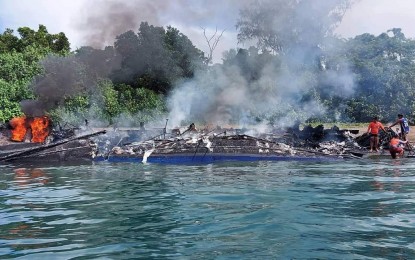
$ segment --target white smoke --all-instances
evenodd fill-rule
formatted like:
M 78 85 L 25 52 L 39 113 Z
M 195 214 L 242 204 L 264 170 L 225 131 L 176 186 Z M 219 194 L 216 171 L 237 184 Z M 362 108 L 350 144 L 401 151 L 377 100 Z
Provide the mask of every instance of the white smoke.
M 280 127 L 292 126 L 298 118 L 304 120 L 310 117 L 325 114 L 325 108 L 315 100 L 301 101 L 301 94 L 308 91 L 310 87 L 315 85 L 313 80 L 306 77 L 310 75 L 295 75 L 287 71 L 278 72 L 269 66 L 265 66 L 258 80 L 250 83 L 245 79 L 238 67 L 234 66 L 229 67 L 215 66 L 205 73 L 198 73 L 194 79 L 176 86 L 168 100 L 168 104 L 170 112 L 169 117 L 174 125 L 182 125 L 193 121 L 204 124 L 223 125 L 234 125 L 251 128 L 255 126 L 263 130 L 268 129 L 263 125 L 272 125 Z
M 293 125 L 296 120 L 304 121 L 311 117 L 319 117 L 327 112 L 325 107 L 313 92 L 316 87 L 323 84 L 329 86 L 328 93 L 349 96 L 354 92 L 354 78 L 345 65 L 337 69 L 326 70 L 322 78 L 317 78 L 311 70 L 298 68 L 294 70 L 292 64 L 309 63 L 317 58 L 315 50 L 299 46 L 291 50 L 289 56 L 276 57 L 281 59 L 281 65 L 269 63 L 261 69 L 255 80 L 247 80 L 246 73 L 238 66 L 224 66 L 218 65 L 210 67 L 208 71 L 198 71 L 194 78 L 177 84 L 168 99 L 169 117 L 169 126 L 173 127 L 187 125 L 192 122 L 215 125 L 258 126 L 262 132 L 270 125 L 284 127 Z M 234 0 L 226 1 L 213 0 L 208 4 L 187 0 L 164 1 L 160 0 L 149 1 L 137 0 L 127 2 L 118 0 L 108 0 L 104 6 L 96 1 L 89 2 L 86 12 L 86 20 L 80 23 L 88 44 L 97 47 L 102 47 L 114 40 L 117 35 L 131 29 L 135 31 L 142 21 L 147 21 L 151 24 L 163 26 L 170 24 L 176 25 L 182 31 L 181 26 L 189 24 L 192 32 L 196 34 L 194 28 L 209 27 L 207 32 L 219 24 L 235 24 L 238 11 L 252 1 L 238 1 Z M 319 27 L 321 12 L 331 5 L 318 1 L 317 7 L 298 10 L 297 15 L 292 21 L 298 23 L 292 28 L 303 28 L 300 33 L 301 39 L 310 39 L 318 43 L 324 32 L 318 31 Z M 134 124 L 135 118 L 127 119 L 122 115 L 115 121 Z M 302 99 L 307 92 L 311 97 L 307 99 Z M 274 7 L 276 3 L 281 4 L 285 1 L 274 1 Z M 201 29 L 199 37 L 203 39 Z M 279 22 L 274 26 L 282 26 Z M 220 17 L 217 13 L 224 13 Z M 229 32 L 228 37 L 233 34 Z
M 323 17 L 337 2 L 329 3 L 314 1 L 315 5 L 311 2 L 305 2 L 301 9 L 296 12 L 294 18 L 288 18 L 295 24 L 291 24 L 293 30 L 297 28 L 301 29 L 296 36 L 300 44 L 295 44 L 283 55 L 274 55 L 275 59 L 279 59 L 279 63 L 269 62 L 260 71 L 254 80 L 248 78 L 243 66 L 233 66 L 228 64 L 213 66 L 206 72 L 199 72 L 193 80 L 177 85 L 169 98 L 170 117 L 174 125 L 181 125 L 193 121 L 201 124 L 251 126 L 258 126 L 259 131 L 265 131 L 268 126 L 287 127 L 294 125 L 297 120 L 303 122 L 310 118 L 317 118 L 330 113 L 321 100 L 320 93 L 332 96 L 349 97 L 354 93 L 355 79 L 344 60 L 338 59 L 336 67 L 326 69 L 322 47 L 327 43 L 330 47 L 330 54 L 338 52 L 336 41 L 325 42 L 327 35 L 333 28 L 322 26 L 321 24 L 330 25 L 332 17 Z M 246 52 L 249 59 L 257 56 L 250 50 Z M 319 73 L 314 70 L 320 60 L 321 66 Z M 265 4 L 270 3 L 275 9 L 275 3 L 271 1 L 261 1 Z M 291 30 L 285 28 L 276 28 L 272 31 Z M 236 56 L 236 51 L 226 53 L 229 59 L 233 52 Z M 307 39 L 312 41 L 311 46 L 300 42 L 306 43 Z M 275 23 L 275 26 L 286 26 L 286 24 Z M 285 1 L 274 1 L 281 4 Z

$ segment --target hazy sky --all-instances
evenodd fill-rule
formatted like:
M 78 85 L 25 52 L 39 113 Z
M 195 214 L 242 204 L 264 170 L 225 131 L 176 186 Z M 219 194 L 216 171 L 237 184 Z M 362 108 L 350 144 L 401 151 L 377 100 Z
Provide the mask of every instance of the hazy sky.
M 103 45 L 112 45 L 114 31 L 131 29 L 137 32 L 140 21 L 147 21 L 151 24 L 162 26 L 171 25 L 189 37 L 198 48 L 206 52 L 208 49 L 201 27 L 206 28 L 209 35 L 213 33 L 217 27 L 219 31 L 226 30 L 214 56 L 214 61 L 220 61 L 222 51 L 232 48 L 245 46 L 237 45 L 235 24 L 238 16 L 239 9 L 250 0 L 212 0 L 208 1 L 196 0 L 132 0 L 126 1 L 114 0 L 0 0 L 0 33 L 6 28 L 14 29 L 25 26 L 35 29 L 41 24 L 45 25 L 51 33 L 64 32 L 69 39 L 72 49 L 97 42 Z M 402 28 L 403 32 L 407 37 L 415 38 L 415 0 L 360 0 L 346 14 L 341 25 L 336 32 L 343 37 L 352 37 L 366 32 L 377 35 L 395 27 Z

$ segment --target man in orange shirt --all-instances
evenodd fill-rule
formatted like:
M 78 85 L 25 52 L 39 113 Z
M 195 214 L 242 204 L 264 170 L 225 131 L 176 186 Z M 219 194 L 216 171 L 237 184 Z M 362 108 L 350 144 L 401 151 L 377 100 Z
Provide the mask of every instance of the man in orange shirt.
M 381 122 L 378 121 L 378 117 L 374 117 L 372 121 L 369 125 L 368 128 L 367 133 L 370 134 L 370 152 L 373 152 L 373 150 L 378 151 L 378 145 L 379 139 L 378 135 L 379 133 L 379 129 L 382 129 L 385 133 L 386 131 Z

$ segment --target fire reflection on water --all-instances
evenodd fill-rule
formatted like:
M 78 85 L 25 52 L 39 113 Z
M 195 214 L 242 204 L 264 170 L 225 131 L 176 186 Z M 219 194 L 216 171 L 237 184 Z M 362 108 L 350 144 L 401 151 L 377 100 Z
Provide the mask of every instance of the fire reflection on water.
M 20 187 L 25 187 L 31 184 L 38 183 L 36 184 L 41 184 L 43 185 L 48 183 L 49 179 L 47 175 L 45 174 L 43 170 L 37 168 L 31 169 L 23 168 L 19 168 L 15 170 L 14 171 L 15 175 L 14 176 L 15 181 L 19 186 Z
M 5 234 L 1 236 L 2 239 L 13 240 L 17 238 L 37 238 L 43 231 L 36 222 L 20 221 L 18 222 L 12 222 L 2 228 L 5 228 L 2 233 Z M 41 185 L 43 186 L 49 182 L 49 178 L 42 169 L 36 168 L 18 168 L 14 170 L 14 183 L 16 183 L 18 188 L 29 188 L 33 187 L 32 184 Z M 23 210 L 22 207 L 31 211 L 35 211 L 40 208 L 38 205 L 31 203 L 25 203 L 23 204 L 15 204 L 13 205 L 18 211 Z M 14 248 L 18 248 L 22 246 L 18 244 L 9 243 Z M 31 248 L 38 248 L 42 247 L 42 245 L 32 245 Z

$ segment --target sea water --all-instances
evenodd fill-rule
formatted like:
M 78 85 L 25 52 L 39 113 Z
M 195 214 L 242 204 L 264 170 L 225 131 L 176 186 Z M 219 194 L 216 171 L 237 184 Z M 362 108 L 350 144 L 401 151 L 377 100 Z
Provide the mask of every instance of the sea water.
M 199 165 L 168 165 L 132 163 L 91 163 L 80 165 L 0 165 L 0 258 L 39 259 L 415 259 L 415 159 L 384 159 L 379 161 L 359 160 L 319 162 L 259 162 L 203 164 Z

